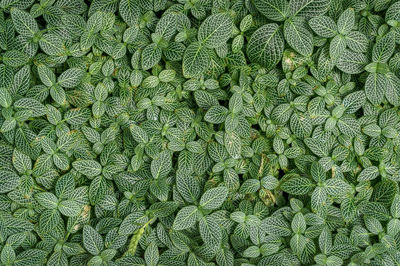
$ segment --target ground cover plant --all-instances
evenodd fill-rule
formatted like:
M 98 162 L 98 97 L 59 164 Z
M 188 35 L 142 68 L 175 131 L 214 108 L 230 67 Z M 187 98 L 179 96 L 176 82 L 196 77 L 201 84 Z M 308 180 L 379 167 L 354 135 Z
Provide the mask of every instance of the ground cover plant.
M 166 265 L 275 266 L 286 265 L 399 265 L 400 259 L 400 60 L 400 1 L 381 0 L 23 0 L 0 0 L 0 265 L 32 265 Z

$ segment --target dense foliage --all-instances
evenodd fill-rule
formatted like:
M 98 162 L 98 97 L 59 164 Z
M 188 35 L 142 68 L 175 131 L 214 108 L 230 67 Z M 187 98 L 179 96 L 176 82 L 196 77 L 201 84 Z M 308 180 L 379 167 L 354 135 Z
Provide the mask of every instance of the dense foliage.
M 385 0 L 34 0 L 0 0 L 0 265 L 147 265 L 287 266 L 292 265 L 399 265 L 400 259 L 400 52 L 400 1 Z

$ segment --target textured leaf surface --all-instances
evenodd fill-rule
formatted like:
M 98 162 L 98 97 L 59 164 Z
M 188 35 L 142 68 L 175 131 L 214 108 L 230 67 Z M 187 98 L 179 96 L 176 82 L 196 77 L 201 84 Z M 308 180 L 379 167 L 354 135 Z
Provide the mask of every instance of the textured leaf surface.
M 214 188 L 206 191 L 202 196 L 200 200 L 200 204 L 203 208 L 208 209 L 216 209 L 220 207 L 225 200 L 227 196 L 228 192 L 228 188 L 222 186 L 220 187 Z
M 368 59 L 364 54 L 360 53 L 356 53 L 346 49 L 339 57 L 337 60 L 336 64 L 337 68 L 346 73 L 351 74 L 356 74 L 361 73 L 368 62 Z
M 73 167 L 79 172 L 90 177 L 93 177 L 99 175 L 101 172 L 101 166 L 97 161 L 91 160 L 83 160 L 79 161 L 76 161 L 73 163 Z
M 208 17 L 200 26 L 198 32 L 198 40 L 205 46 L 209 48 L 215 48 L 220 46 L 226 42 L 229 38 L 231 34 L 233 26 L 232 19 L 226 14 L 220 13 Z
M 291 47 L 299 53 L 306 56 L 312 55 L 313 47 L 312 33 L 308 30 L 305 19 L 294 17 L 296 18 L 290 19 L 285 21 L 284 28 L 284 33 L 285 39 Z
M 196 42 L 189 45 L 185 51 L 182 64 L 183 72 L 185 77 L 192 77 L 197 76 L 205 72 L 209 66 L 211 62 L 207 49 L 199 42 Z
M 322 37 L 329 38 L 334 37 L 337 33 L 337 28 L 336 24 L 330 17 L 326 16 L 317 16 L 319 17 L 314 17 L 309 20 L 309 24 L 313 31 Z
M 153 265 L 245 266 L 316 265 L 397 265 L 399 261 L 400 221 L 400 134 L 400 2 L 388 0 L 192 0 L 0 0 L 0 265 L 46 265 Z
M 258 0 L 254 1 L 256 7 L 259 12 L 269 19 L 275 21 L 284 21 L 286 18 L 290 13 L 289 5 L 287 1 L 273 0 Z
M 251 62 L 257 63 L 267 68 L 272 68 L 278 63 L 281 58 L 283 53 L 284 45 L 283 35 L 278 25 L 276 24 L 266 24 L 255 31 L 252 35 L 247 48 L 247 54 Z
M 101 236 L 95 229 L 88 225 L 85 225 L 83 229 L 83 242 L 84 246 L 91 254 L 96 255 L 97 255 L 102 251 L 103 247 L 103 240 Z

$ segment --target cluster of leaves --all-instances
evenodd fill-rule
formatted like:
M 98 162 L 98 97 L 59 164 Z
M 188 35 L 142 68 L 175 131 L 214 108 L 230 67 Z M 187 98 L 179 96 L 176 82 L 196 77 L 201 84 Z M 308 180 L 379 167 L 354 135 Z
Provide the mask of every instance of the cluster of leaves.
M 0 0 L 0 265 L 32 265 L 172 265 L 264 266 L 297 265 L 397 265 L 400 261 L 400 49 L 400 1 L 391 0 L 37 0 Z

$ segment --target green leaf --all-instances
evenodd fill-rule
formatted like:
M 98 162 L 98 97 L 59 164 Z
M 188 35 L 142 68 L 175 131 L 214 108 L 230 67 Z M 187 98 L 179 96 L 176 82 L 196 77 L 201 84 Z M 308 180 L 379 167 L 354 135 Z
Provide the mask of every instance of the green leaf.
M 302 213 L 297 213 L 293 218 L 291 225 L 292 229 L 292 231 L 296 234 L 301 234 L 305 232 L 306 228 L 306 222 L 304 217 Z
M 322 166 L 319 162 L 313 162 L 311 165 L 311 169 L 310 171 L 311 175 L 315 182 L 320 183 L 325 182 L 326 178 L 326 172 Z
M 284 40 L 282 32 L 278 25 L 274 23 L 264 25 L 255 31 L 252 35 L 248 44 L 247 49 L 247 55 L 250 61 L 254 63 L 258 63 L 268 69 L 272 68 L 279 63 L 282 57 L 284 48 Z
M 228 114 L 228 109 L 223 106 L 216 105 L 218 106 L 212 106 L 206 113 L 204 117 L 204 120 L 210 123 L 216 124 L 220 124 L 224 122 Z
M 310 18 L 308 17 L 313 17 L 325 14 L 328 10 L 330 6 L 331 2 L 330 0 L 293 0 L 289 2 L 290 8 L 293 15 L 305 17 Z
M 181 196 L 188 202 L 192 203 L 198 200 L 200 196 L 200 186 L 197 180 L 191 175 L 183 171 L 178 171 L 176 177 L 177 189 Z
M 312 123 L 308 117 L 303 115 L 299 113 L 295 113 L 291 116 L 290 121 L 290 127 L 294 134 L 298 137 L 302 138 L 310 136 L 312 132 Z
M 36 34 L 39 30 L 37 23 L 30 14 L 17 8 L 11 8 L 10 12 L 14 27 L 18 33 L 26 37 L 31 38 Z
M 295 254 L 301 254 L 305 250 L 306 244 L 306 239 L 303 235 L 299 234 L 295 234 L 291 239 L 290 242 L 290 246 Z
M 324 157 L 328 156 L 328 150 L 325 144 L 324 143 L 317 139 L 311 138 L 306 138 L 304 141 L 308 148 L 316 155 L 320 157 Z
M 172 167 L 172 162 L 171 153 L 167 150 L 166 150 L 162 152 L 151 162 L 151 173 L 153 177 L 153 178 L 157 179 L 166 177 L 169 173 Z
M 57 197 L 61 199 L 64 198 L 68 198 L 73 195 L 73 193 L 75 186 L 75 181 L 72 175 L 68 174 L 59 178 L 56 184 L 55 189 L 55 193 Z
M 52 231 L 61 221 L 61 216 L 58 210 L 56 209 L 51 209 L 53 210 L 48 209 L 48 210 L 43 211 L 39 219 L 39 226 L 40 230 L 47 233 Z
M 350 137 L 354 137 L 360 134 L 361 132 L 361 130 L 359 122 L 354 118 L 349 116 L 345 116 L 343 117 L 337 121 L 337 124 L 340 131 L 345 135 Z
M 59 105 L 65 104 L 66 99 L 66 95 L 64 90 L 63 88 L 58 86 L 55 86 L 50 88 L 50 94 L 52 98 L 56 103 L 61 104 Z
M 160 61 L 162 53 L 161 49 L 154 43 L 152 43 L 144 48 L 142 52 L 142 68 L 145 70 L 147 70 L 153 67 Z
M 226 149 L 231 157 L 235 159 L 239 159 L 241 155 L 241 144 L 242 146 L 241 140 L 237 133 L 233 132 L 226 132 L 224 135 L 224 144 Z
M 46 54 L 54 56 L 60 56 L 64 54 L 65 50 L 64 42 L 61 38 L 54 34 L 49 33 L 42 36 L 39 42 L 40 47 Z
M 19 67 L 24 65 L 28 62 L 29 58 L 26 54 L 20 51 L 16 50 L 9 50 L 11 51 L 6 51 L 6 52 L 2 54 L 2 59 L 5 65 L 7 65 L 13 67 Z
M 77 86 L 81 81 L 85 74 L 85 73 L 82 69 L 76 68 L 70 68 L 62 73 L 58 78 L 57 81 L 59 85 L 65 88 L 73 88 Z
M 206 216 L 199 220 L 199 232 L 205 244 L 212 246 L 216 246 L 219 245 L 222 239 L 222 231 L 218 223 L 213 218 L 209 216 Z
M 382 129 L 376 124 L 370 124 L 366 126 L 362 129 L 363 133 L 367 135 L 367 136 L 374 137 L 379 137 L 382 133 Z
M 346 44 L 348 47 L 349 48 L 355 52 L 362 53 L 366 53 L 368 49 L 369 45 L 369 41 L 367 37 L 362 33 L 357 31 L 352 31 L 345 36 L 346 42 Z
M 229 110 L 234 114 L 236 114 L 243 110 L 243 100 L 242 95 L 241 95 L 238 93 L 234 93 L 231 97 L 229 101 Z
M 361 210 L 363 214 L 371 217 L 376 219 L 380 221 L 387 221 L 390 217 L 388 210 L 381 204 L 376 202 L 369 202 L 363 205 Z
M 12 265 L 15 260 L 16 256 L 15 252 L 12 247 L 11 245 L 5 245 L 2 250 L 1 253 L 1 262 L 6 265 Z
M 64 215 L 70 217 L 78 216 L 80 214 L 81 208 L 79 205 L 79 204 L 72 200 L 63 200 L 65 201 L 61 201 L 58 207 L 60 212 Z
M 85 123 L 90 117 L 90 110 L 86 108 L 75 108 L 73 109 L 69 109 L 64 115 L 64 119 L 68 124 L 75 125 L 81 125 Z
M 101 201 L 105 196 L 107 192 L 107 188 L 108 188 L 105 178 L 102 176 L 97 176 L 97 177 L 93 179 L 94 180 L 90 183 L 89 192 L 89 199 L 92 204 L 95 204 Z
M 307 27 L 306 20 L 302 18 L 298 17 L 293 17 L 293 18 L 286 20 L 284 24 L 284 33 L 285 39 L 292 48 L 302 55 L 306 56 L 310 56 L 313 51 L 313 39 L 312 34 Z
M 232 32 L 233 27 L 233 23 L 232 19 L 228 14 L 224 13 L 219 13 L 217 14 L 213 14 L 203 21 L 198 30 L 198 39 L 202 45 L 208 48 L 215 48 L 219 47 L 225 43 L 226 43 L 230 36 Z
M 290 194 L 297 195 L 303 195 L 308 193 L 312 190 L 314 186 L 312 182 L 307 178 L 301 177 L 294 177 L 281 184 L 280 187 L 281 189 L 286 192 Z
M 374 166 L 370 166 L 362 170 L 360 174 L 358 175 L 357 179 L 359 182 L 362 181 L 367 181 L 372 180 L 379 176 L 379 171 L 378 167 Z
M 331 252 L 332 246 L 332 235 L 328 228 L 324 228 L 321 233 L 318 240 L 319 244 L 319 246 L 323 254 L 328 254 Z
M 21 110 L 24 110 L 29 112 L 31 117 L 37 117 L 42 116 L 46 114 L 46 110 L 45 106 L 36 100 L 32 98 L 21 98 L 14 103 L 14 108 Z
M 325 187 L 321 187 L 317 186 L 313 192 L 311 196 L 311 207 L 313 211 L 317 211 L 318 212 L 322 210 L 326 207 L 327 203 L 328 196 L 327 195 L 327 191 Z
M 47 209 L 56 209 L 58 205 L 58 201 L 57 197 L 53 194 L 49 192 L 41 192 L 43 193 L 39 193 L 35 194 L 35 198 L 38 203 L 42 206 Z
M 219 186 L 221 187 L 212 188 L 208 190 L 202 195 L 199 203 L 202 208 L 212 210 L 219 208 L 223 203 L 226 199 L 228 195 L 228 189 L 223 186 Z
M 262 222 L 262 230 L 269 234 L 283 237 L 290 236 L 292 233 L 290 226 L 284 219 L 278 216 L 276 217 L 269 217 L 265 218 Z
M 83 226 L 83 244 L 86 250 L 93 255 L 98 255 L 102 251 L 104 247 L 103 240 L 101 236 L 95 229 L 88 225 Z
M 352 114 L 350 113 L 354 113 L 361 108 L 364 104 L 366 100 L 365 92 L 363 91 L 357 91 L 347 95 L 343 100 L 343 104 L 346 109 L 345 113 Z
M 15 172 L 8 170 L 0 170 L 0 193 L 6 193 L 13 190 L 18 187 L 18 186 L 20 183 L 20 178 Z
M 400 92 L 399 88 L 400 80 L 397 76 L 391 73 L 387 73 L 386 76 L 387 79 L 386 84 L 387 88 L 386 86 L 385 94 L 386 98 L 390 104 L 397 106 L 399 104 L 400 100 Z
M 96 161 L 92 160 L 80 160 L 73 162 L 72 165 L 78 172 L 89 177 L 93 177 L 97 176 L 101 174 L 102 168 L 100 164 Z
M 330 43 L 329 50 L 329 54 L 332 59 L 336 59 L 340 57 L 341 54 L 345 51 L 346 47 L 346 39 L 340 35 L 336 35 L 331 41 Z
M 140 127 L 134 124 L 131 124 L 129 128 L 132 135 L 136 142 L 137 141 L 139 143 L 147 143 L 149 140 L 148 136 L 145 130 L 144 130 Z
M 17 256 L 14 262 L 14 265 L 18 266 L 31 265 L 39 265 L 44 263 L 44 260 L 47 254 L 46 252 L 40 249 L 29 249 L 25 250 L 19 254 Z
M 320 36 L 326 38 L 330 38 L 334 37 L 337 33 L 337 28 L 336 24 L 330 17 L 326 16 L 318 16 L 310 19 L 308 22 L 312 30 Z
M 155 217 L 160 218 L 168 217 L 171 214 L 178 208 L 178 204 L 174 202 L 158 202 L 153 204 L 152 204 L 149 209 L 149 210 Z
M 183 56 L 182 64 L 183 74 L 186 78 L 196 77 L 197 76 L 204 73 L 211 63 L 211 60 L 207 50 L 200 42 L 193 42 L 187 47 Z
M 373 104 L 380 104 L 384 98 L 384 94 L 386 85 L 387 84 L 387 80 L 384 74 L 378 73 L 370 73 L 367 78 L 366 82 L 365 83 L 365 93 L 368 100 Z
M 351 74 L 357 74 L 361 73 L 364 69 L 364 68 L 368 63 L 369 62 L 367 56 L 361 53 L 357 53 L 346 49 L 337 59 L 336 66 L 338 69 L 346 73 Z
M 12 104 L 12 97 L 7 88 L 2 87 L 4 88 L 0 88 L 0 104 L 3 108 L 7 108 L 11 106 Z
M 173 225 L 173 229 L 176 230 L 183 230 L 191 227 L 194 226 L 199 216 L 199 211 L 197 207 L 195 206 L 187 206 L 185 207 L 184 207 L 180 210 L 179 211 L 176 216 Z
M 256 179 L 249 179 L 245 181 L 244 181 L 239 191 L 240 193 L 244 194 L 253 193 L 259 190 L 260 186 L 260 181 Z
M 155 33 L 156 33 L 163 37 L 164 40 L 170 40 L 171 38 L 174 34 L 176 30 L 177 24 L 177 15 L 170 13 L 171 14 L 167 14 L 163 15 L 157 24 L 155 31 Z
M 271 190 L 275 189 L 279 184 L 279 183 L 278 179 L 272 176 L 268 175 L 268 176 L 263 177 L 260 182 L 262 187 L 267 188 L 265 189 Z
M 138 5 L 136 1 L 132 0 L 121 0 L 119 4 L 119 12 L 121 16 L 126 23 L 131 26 L 133 26 L 137 23 L 139 19 L 141 14 L 141 10 L 140 5 Z
M 342 13 L 338 19 L 337 26 L 338 26 L 338 30 L 340 34 L 347 35 L 351 31 L 354 26 L 355 20 L 355 13 L 353 8 L 348 8 Z
M 56 77 L 53 71 L 51 71 L 51 69 L 44 65 L 39 65 L 37 68 L 40 79 L 44 85 L 50 87 L 54 85 L 56 81 Z
M 366 228 L 373 234 L 377 234 L 376 235 L 383 232 L 383 228 L 382 225 L 379 221 L 379 220 L 373 217 L 368 216 L 364 218 Z
M 346 194 L 351 188 L 351 186 L 346 182 L 345 181 L 338 178 L 331 178 L 326 181 L 326 191 L 329 195 L 334 196 L 340 196 Z
M 396 194 L 396 195 L 393 199 L 390 210 L 391 215 L 395 218 L 400 218 L 400 195 L 398 194 Z
M 146 263 L 146 265 L 153 266 L 157 265 L 158 264 L 159 256 L 159 252 L 156 244 L 154 243 L 152 243 L 146 248 L 144 256 Z
M 68 260 L 66 254 L 61 251 L 55 251 L 50 257 L 47 263 L 50 265 L 59 264 L 63 264 L 68 263 Z
M 287 1 L 275 0 L 255 0 L 254 3 L 258 11 L 266 17 L 271 20 L 276 21 L 284 21 L 290 13 L 289 5 L 288 5 Z
M 374 62 L 378 62 L 383 63 L 387 62 L 393 53 L 395 49 L 395 42 L 394 37 L 392 33 L 388 33 L 377 41 L 373 48 L 372 53 L 372 59 Z
M 243 256 L 246 257 L 251 258 L 255 258 L 259 256 L 260 256 L 260 251 L 259 247 L 255 246 L 250 246 L 252 247 L 248 247 L 243 253 Z
M 12 160 L 13 165 L 16 170 L 20 173 L 24 173 L 27 171 L 32 169 L 32 162 L 28 155 L 24 154 L 24 153 L 19 151 L 18 149 L 14 149 Z

